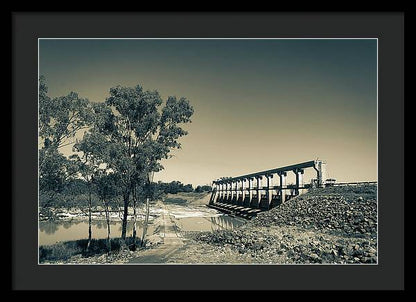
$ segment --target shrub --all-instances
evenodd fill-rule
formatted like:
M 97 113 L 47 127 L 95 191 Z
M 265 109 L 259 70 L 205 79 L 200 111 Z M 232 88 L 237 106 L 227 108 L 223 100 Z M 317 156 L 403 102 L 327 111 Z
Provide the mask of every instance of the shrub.
M 91 242 L 90 247 L 87 252 L 88 239 L 83 239 L 79 240 L 69 241 L 58 243 L 53 245 L 41 246 L 39 248 L 39 262 L 41 263 L 47 261 L 64 261 L 76 255 L 81 255 L 84 257 L 90 257 L 96 255 L 104 254 L 109 252 L 107 246 L 107 239 L 92 239 Z M 119 238 L 111 239 L 111 252 L 119 252 L 123 245 L 123 241 Z M 133 244 L 133 239 L 130 237 L 126 239 L 127 247 L 132 250 L 134 249 Z M 141 244 L 140 238 L 136 238 L 137 245 Z

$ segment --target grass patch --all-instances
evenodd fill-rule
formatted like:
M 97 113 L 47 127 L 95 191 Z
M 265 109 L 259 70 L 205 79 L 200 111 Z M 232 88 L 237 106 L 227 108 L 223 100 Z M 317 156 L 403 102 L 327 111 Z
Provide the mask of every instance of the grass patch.
M 79 240 L 61 242 L 53 245 L 39 246 L 39 262 L 42 263 L 46 261 L 65 261 L 72 257 L 76 255 L 81 255 L 84 257 L 89 257 L 104 254 L 109 252 L 106 239 L 92 239 L 91 241 L 90 248 L 87 250 L 88 239 L 83 239 Z M 125 242 L 120 238 L 111 239 L 111 252 L 116 253 L 120 251 L 122 247 L 126 245 L 130 250 L 134 250 L 132 237 L 128 237 Z M 135 238 L 138 245 L 141 243 L 140 238 Z
M 165 203 L 182 204 L 184 204 L 188 203 L 188 200 L 181 198 L 176 197 L 172 198 L 173 197 L 169 197 L 165 199 L 164 202 Z
M 192 203 L 200 200 L 204 198 L 208 195 L 210 195 L 210 193 L 204 192 L 179 192 L 176 194 L 167 194 L 166 198 L 162 201 L 165 203 L 170 203 L 183 205 L 188 203 Z
M 369 184 L 371 185 L 347 186 L 337 186 L 321 188 L 312 189 L 307 193 L 313 196 L 326 195 L 341 195 L 349 202 L 353 201 L 357 201 L 361 196 L 364 200 L 373 199 L 377 199 L 377 185 Z

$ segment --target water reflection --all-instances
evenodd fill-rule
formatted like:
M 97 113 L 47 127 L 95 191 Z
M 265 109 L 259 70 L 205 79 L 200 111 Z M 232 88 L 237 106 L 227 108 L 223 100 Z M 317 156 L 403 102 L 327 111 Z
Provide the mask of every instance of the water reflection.
M 39 244 L 44 245 L 53 244 L 60 241 L 65 241 L 83 239 L 88 238 L 88 221 L 82 220 L 69 220 L 65 221 L 43 221 L 39 222 Z M 245 219 L 231 217 L 226 215 L 212 217 L 186 217 L 173 219 L 181 231 L 211 231 L 223 229 L 232 229 L 245 223 Z M 92 220 L 92 237 L 96 239 L 107 237 L 107 225 L 106 220 Z M 112 238 L 121 236 L 122 225 L 121 221 L 110 221 Z M 136 223 L 136 229 L 139 237 L 143 229 L 143 221 L 139 219 Z M 133 232 L 134 221 L 128 221 L 127 226 L 127 235 L 131 236 Z M 148 234 L 153 234 L 158 224 L 149 223 Z
M 98 221 L 94 221 L 93 220 L 92 225 L 96 226 L 99 229 L 107 228 L 107 224 L 106 221 L 96 220 Z
M 88 221 L 72 220 L 67 221 L 43 221 L 39 222 L 39 245 L 48 245 L 63 241 L 75 240 L 88 238 Z M 106 220 L 92 220 L 92 237 L 96 239 L 107 238 L 107 224 Z M 112 238 L 121 236 L 122 225 L 121 221 L 110 221 L 111 233 Z M 128 221 L 127 228 L 127 235 L 131 237 L 134 223 L 133 221 Z M 142 231 L 142 221 L 137 221 L 136 229 L 139 235 Z M 148 233 L 151 234 L 153 231 L 153 226 L 149 225 Z
M 47 234 L 53 234 L 58 231 L 58 230 L 61 226 L 65 229 L 69 229 L 75 225 L 82 223 L 82 221 L 73 220 L 69 220 L 67 221 L 40 221 L 39 224 L 39 228 L 40 232 L 43 232 Z
M 231 217 L 224 215 L 213 217 L 195 217 L 181 218 L 176 221 L 177 225 L 179 226 L 181 230 L 186 231 L 211 231 L 223 229 L 233 229 L 245 223 L 243 219 Z
M 132 221 L 128 221 L 127 223 L 126 232 L 128 233 L 132 233 L 134 225 L 134 222 Z M 144 224 L 143 221 L 139 221 L 139 219 L 136 223 L 136 229 L 142 229 Z M 123 231 L 122 230 L 122 225 L 120 222 L 118 229 L 119 232 Z
M 54 234 L 58 229 L 59 228 L 59 224 L 55 222 L 45 221 L 41 221 L 43 222 L 39 222 L 39 229 L 41 232 L 45 232 L 47 234 Z
M 69 229 L 73 224 L 73 222 L 69 221 L 66 221 L 62 222 L 62 226 L 66 229 Z
M 210 218 L 212 226 L 211 230 L 224 229 L 233 229 L 245 223 L 245 221 L 235 218 L 229 216 L 221 215 L 223 216 L 213 217 Z

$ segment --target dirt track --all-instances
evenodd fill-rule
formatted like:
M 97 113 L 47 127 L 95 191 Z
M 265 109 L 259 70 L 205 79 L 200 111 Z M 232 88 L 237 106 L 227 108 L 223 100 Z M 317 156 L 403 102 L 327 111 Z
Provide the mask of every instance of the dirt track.
M 161 244 L 156 245 L 154 248 L 140 252 L 138 257 L 133 258 L 129 260 L 129 263 L 164 263 L 168 261 L 168 259 L 184 245 L 182 236 L 178 231 L 177 233 L 177 228 L 170 215 L 166 206 L 164 206 L 164 211 L 158 219 L 157 223 L 158 225 L 159 233 L 154 235 L 161 237 L 159 238 L 162 240 Z

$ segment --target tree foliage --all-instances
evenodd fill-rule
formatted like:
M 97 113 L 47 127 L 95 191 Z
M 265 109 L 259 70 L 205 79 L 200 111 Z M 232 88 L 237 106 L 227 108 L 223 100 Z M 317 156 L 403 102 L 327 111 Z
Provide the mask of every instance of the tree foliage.
M 41 191 L 50 191 L 59 192 L 66 181 L 77 174 L 78 165 L 74 165 L 75 161 L 69 161 L 58 149 L 67 144 L 70 139 L 74 137 L 79 130 L 87 127 L 92 120 L 92 112 L 88 100 L 80 97 L 76 93 L 72 92 L 65 96 L 53 98 L 49 97 L 45 77 L 41 76 L 39 80 L 39 124 L 38 135 L 41 140 L 41 144 L 39 152 L 39 187 Z
M 45 79 L 42 75 L 39 80 L 39 137 L 43 139 L 43 147 L 46 148 L 50 147 L 59 148 L 65 145 L 69 139 L 73 138 L 78 131 L 84 128 L 87 128 L 92 121 L 93 116 L 88 99 L 79 97 L 78 93 L 72 92 L 65 96 L 50 98 L 48 95 L 48 90 Z
M 199 193 L 204 192 L 210 192 L 212 189 L 212 187 L 208 185 L 202 185 L 204 186 L 199 185 L 195 188 L 195 192 Z

